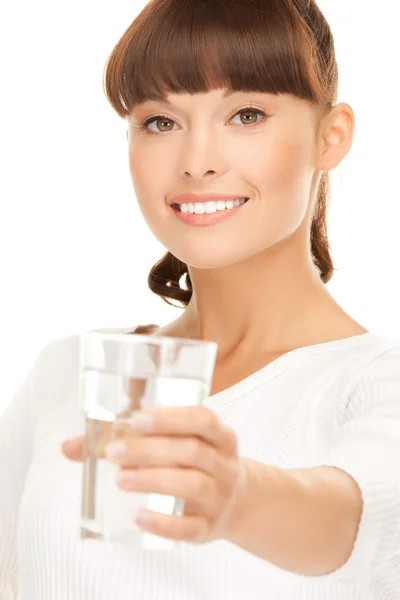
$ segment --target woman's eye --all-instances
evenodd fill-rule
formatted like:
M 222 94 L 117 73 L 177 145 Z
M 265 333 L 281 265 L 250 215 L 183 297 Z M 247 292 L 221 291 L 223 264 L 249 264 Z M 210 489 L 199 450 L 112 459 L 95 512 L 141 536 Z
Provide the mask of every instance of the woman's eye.
M 170 119 L 160 116 L 156 116 L 149 119 L 143 123 L 143 128 L 153 133 L 172 131 L 172 128 L 168 125 L 175 122 Z M 148 128 L 151 124 L 155 124 L 157 128 L 156 130 Z
M 259 122 L 261 119 L 256 120 L 258 116 L 264 117 L 268 115 L 259 109 L 249 108 L 245 108 L 237 112 L 232 118 L 239 116 L 241 122 L 237 124 L 253 125 Z M 243 116 L 243 121 L 242 119 Z
M 172 124 L 176 122 L 171 119 L 161 116 L 156 116 L 148 119 L 142 124 L 141 128 L 151 133 L 161 133 L 171 131 L 174 129 Z M 262 119 L 257 119 L 258 116 L 262 118 L 267 116 L 265 112 L 261 110 L 252 108 L 251 107 L 242 109 L 235 114 L 230 120 L 231 123 L 235 117 L 239 117 L 240 122 L 235 124 L 248 126 L 256 124 Z M 155 129 L 150 129 L 150 125 L 154 125 Z

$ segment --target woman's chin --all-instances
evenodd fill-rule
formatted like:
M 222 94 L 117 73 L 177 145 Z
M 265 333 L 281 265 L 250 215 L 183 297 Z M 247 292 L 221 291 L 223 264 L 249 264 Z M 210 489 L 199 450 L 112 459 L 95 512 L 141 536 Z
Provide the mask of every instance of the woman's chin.
M 208 251 L 199 253 L 189 252 L 175 253 L 170 250 L 171 253 L 182 262 L 193 268 L 200 269 L 219 269 L 228 267 L 247 258 L 234 255 L 230 252 L 223 253 L 220 251 L 219 253 L 211 252 L 208 248 Z

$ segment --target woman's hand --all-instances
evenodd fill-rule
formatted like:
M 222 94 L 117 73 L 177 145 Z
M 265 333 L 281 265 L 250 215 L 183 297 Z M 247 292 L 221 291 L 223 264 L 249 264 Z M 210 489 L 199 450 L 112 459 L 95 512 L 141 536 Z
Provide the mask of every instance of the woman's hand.
M 227 539 L 245 493 L 246 481 L 246 462 L 238 456 L 237 439 L 235 432 L 223 424 L 217 415 L 206 407 L 198 406 L 183 407 L 160 407 L 138 411 L 133 418 L 129 435 L 105 447 L 105 455 L 112 463 L 120 466 L 117 476 L 117 483 L 121 489 L 129 491 L 164 494 L 185 499 L 184 516 L 170 516 L 146 510 L 140 511 L 136 522 L 142 529 L 167 538 L 200 544 L 223 538 Z M 62 450 L 66 457 L 73 460 L 82 460 L 83 437 L 63 443 Z M 111 457 L 112 445 L 121 446 L 127 451 L 118 457 Z

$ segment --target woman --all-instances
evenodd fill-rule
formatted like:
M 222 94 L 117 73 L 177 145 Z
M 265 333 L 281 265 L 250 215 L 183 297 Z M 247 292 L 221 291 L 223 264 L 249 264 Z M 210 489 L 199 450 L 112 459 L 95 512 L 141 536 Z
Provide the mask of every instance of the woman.
M 155 553 L 78 540 L 76 524 L 79 515 L 82 436 L 71 442 L 82 426 L 76 411 L 78 336 L 56 340 L 44 349 L 1 421 L 0 580 L 0 598 L 28 600 L 91 600 L 139 598 L 163 600 L 393 599 L 400 597 L 400 343 L 369 332 L 338 305 L 325 287 L 334 271 L 326 233 L 326 214 L 329 191 L 328 172 L 338 166 L 352 147 L 355 117 L 348 103 L 336 104 L 338 77 L 331 29 L 313 0 L 152 0 L 133 22 L 114 49 L 106 66 L 105 83 L 107 96 L 117 113 L 127 120 L 130 169 L 138 204 L 153 234 L 169 250 L 149 274 L 149 288 L 167 302 L 179 301 L 184 313 L 165 327 L 143 326 L 135 332 L 216 341 L 218 352 L 211 394 L 206 406 L 141 412 L 136 426 L 145 434 L 121 453 L 104 457 L 121 465 L 122 489 L 171 494 L 187 499 L 183 518 L 143 512 L 139 525 L 145 530 L 183 542 L 175 552 Z

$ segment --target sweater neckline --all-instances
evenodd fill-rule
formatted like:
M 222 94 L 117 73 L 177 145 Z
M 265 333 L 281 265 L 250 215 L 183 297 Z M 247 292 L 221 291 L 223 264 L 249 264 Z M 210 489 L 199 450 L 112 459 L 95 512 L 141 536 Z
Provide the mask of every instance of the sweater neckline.
M 266 365 L 233 385 L 217 393 L 210 395 L 207 401 L 207 406 L 211 407 L 216 406 L 220 406 L 231 400 L 233 396 L 235 398 L 271 379 L 297 363 L 304 358 L 320 352 L 344 348 L 360 346 L 380 340 L 379 336 L 371 332 L 367 332 L 358 335 L 340 339 L 296 348 L 282 355 L 270 362 Z

